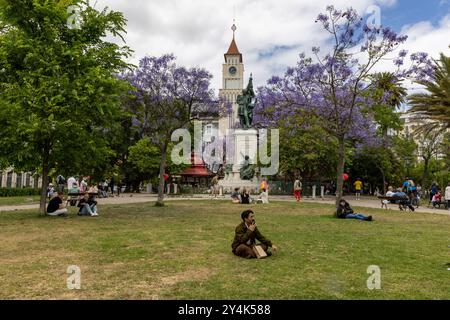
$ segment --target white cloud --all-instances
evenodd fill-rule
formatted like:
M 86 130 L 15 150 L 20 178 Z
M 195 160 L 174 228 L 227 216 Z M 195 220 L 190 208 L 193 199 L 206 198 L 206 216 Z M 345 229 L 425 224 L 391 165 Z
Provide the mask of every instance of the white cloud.
M 237 27 L 236 42 L 244 58 L 247 79 L 252 71 L 256 85 L 263 85 L 271 75 L 281 73 L 288 66 L 295 65 L 298 55 L 301 51 L 310 52 L 311 47 L 316 46 L 327 47 L 327 35 L 315 21 L 317 15 L 325 10 L 326 6 L 331 3 L 338 8 L 346 8 L 351 6 L 363 14 L 368 6 L 376 4 L 386 7 L 394 5 L 397 0 L 317 0 L 313 1 L 301 0 L 240 0 L 230 1 L 208 0 L 132 0 L 97 0 L 97 8 L 108 6 L 113 10 L 124 12 L 128 22 L 126 39 L 128 44 L 135 52 L 132 62 L 136 64 L 145 54 L 156 55 L 172 52 L 177 56 L 178 63 L 188 66 L 201 66 L 210 71 L 214 76 L 212 84 L 215 89 L 219 89 L 221 85 L 221 73 L 224 54 L 228 48 L 232 35 L 230 28 L 233 20 L 233 6 L 235 7 Z M 403 28 L 410 36 L 407 47 L 412 51 L 430 51 L 434 53 L 445 50 L 449 43 L 448 25 L 450 18 L 446 17 L 437 28 L 426 22 Z M 268 54 L 275 48 L 283 48 L 272 55 Z

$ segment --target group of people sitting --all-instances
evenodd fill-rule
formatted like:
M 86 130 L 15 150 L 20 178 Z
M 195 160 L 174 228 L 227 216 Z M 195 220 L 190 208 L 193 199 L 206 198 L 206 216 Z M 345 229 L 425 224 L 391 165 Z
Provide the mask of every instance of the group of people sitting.
M 97 207 L 97 202 L 95 199 L 95 195 L 85 192 L 83 197 L 78 200 L 78 204 L 77 206 L 79 209 L 78 216 L 89 216 L 96 217 L 98 216 Z M 47 215 L 52 216 L 63 216 L 63 217 L 68 215 L 67 203 L 64 202 L 64 194 L 62 191 L 58 191 L 49 202 L 47 209 Z
M 239 188 L 235 188 L 233 192 L 231 194 L 232 203 L 241 204 L 259 203 L 268 204 L 269 202 L 269 198 L 267 189 L 263 188 L 260 194 L 256 199 L 251 197 L 250 193 L 248 189 L 244 187 L 241 192 Z
M 430 194 L 431 199 L 431 203 L 434 209 L 435 208 L 440 207 L 442 204 L 446 208 L 450 210 L 450 184 L 449 182 L 447 186 L 445 189 L 444 194 L 442 194 L 440 189 L 435 185 L 434 186 L 435 190 L 433 190 Z
M 402 188 L 398 188 L 395 192 L 393 187 L 389 185 L 386 195 L 386 197 L 392 198 L 392 200 L 386 200 L 388 199 L 383 200 L 383 207 L 384 205 L 387 209 L 387 205 L 390 203 L 394 203 L 399 205 L 399 209 L 403 211 L 405 207 L 408 207 L 411 211 L 415 210 L 412 204 L 412 201 L 410 197 L 404 192 Z

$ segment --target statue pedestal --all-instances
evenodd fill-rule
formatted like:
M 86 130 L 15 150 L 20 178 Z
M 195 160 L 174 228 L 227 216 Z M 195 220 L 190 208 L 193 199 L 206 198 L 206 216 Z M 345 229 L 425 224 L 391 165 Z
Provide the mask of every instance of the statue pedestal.
M 236 129 L 233 133 L 234 148 L 233 153 L 233 166 L 231 171 L 228 176 L 226 175 L 224 179 L 220 181 L 220 185 L 223 186 L 224 191 L 229 192 L 233 191 L 237 187 L 241 188 L 245 187 L 256 191 L 259 187 L 259 181 L 255 174 L 252 180 L 241 180 L 239 170 L 245 159 L 245 155 L 249 157 L 249 161 L 252 165 L 257 163 L 258 139 L 258 132 L 254 129 L 242 130 L 244 129 Z

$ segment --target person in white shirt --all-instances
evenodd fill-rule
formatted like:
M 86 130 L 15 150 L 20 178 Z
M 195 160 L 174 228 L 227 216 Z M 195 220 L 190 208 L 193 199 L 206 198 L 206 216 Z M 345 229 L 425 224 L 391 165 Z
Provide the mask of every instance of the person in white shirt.
M 450 210 L 450 183 L 449 181 L 447 188 L 446 186 L 444 198 L 447 202 L 447 209 Z
M 388 190 L 386 194 L 387 197 L 391 197 L 393 196 L 395 192 L 394 193 L 393 188 L 394 187 L 390 186 L 389 185 Z
M 76 180 L 72 175 L 67 181 L 67 189 L 69 190 L 73 188 L 73 184 L 77 181 Z
M 392 196 L 396 193 L 392 190 L 394 190 L 392 186 L 389 186 L 388 189 L 387 193 L 386 191 L 386 196 L 389 197 L 394 197 Z M 388 205 L 390 202 L 389 200 L 385 199 L 383 200 L 382 201 L 382 209 L 383 207 L 387 209 L 388 209 Z
M 263 204 L 267 204 L 269 203 L 269 199 L 267 190 L 264 188 L 261 193 L 259 197 L 259 198 Z

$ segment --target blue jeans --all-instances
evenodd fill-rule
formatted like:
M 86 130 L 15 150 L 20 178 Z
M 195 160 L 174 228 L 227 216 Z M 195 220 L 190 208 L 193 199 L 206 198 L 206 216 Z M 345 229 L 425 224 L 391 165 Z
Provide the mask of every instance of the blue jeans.
M 91 206 L 87 204 L 86 205 L 85 204 L 81 210 L 80 215 L 91 215 L 97 211 L 96 205 L 91 205 Z
M 354 219 L 365 220 L 366 218 L 367 217 L 362 214 L 347 214 L 345 218 L 348 219 Z

